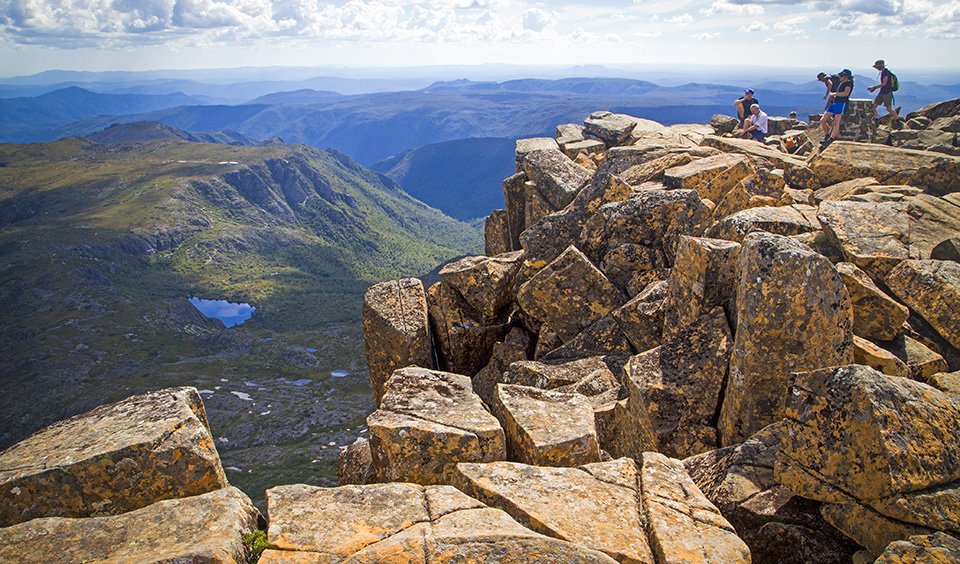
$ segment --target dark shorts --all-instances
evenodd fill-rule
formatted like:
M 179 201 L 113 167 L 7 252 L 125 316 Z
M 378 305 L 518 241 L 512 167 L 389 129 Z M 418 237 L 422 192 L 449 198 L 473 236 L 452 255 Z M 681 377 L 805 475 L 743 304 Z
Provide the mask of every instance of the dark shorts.
M 752 138 L 762 143 L 765 141 L 765 135 L 762 131 L 758 130 L 753 130 L 749 132 Z
M 844 114 L 847 104 L 844 102 L 834 102 L 828 107 L 826 111 L 836 115 L 840 115 Z
M 883 105 L 886 106 L 892 106 L 894 102 L 894 97 L 892 91 L 887 93 L 879 93 L 875 98 L 874 105 L 877 106 Z

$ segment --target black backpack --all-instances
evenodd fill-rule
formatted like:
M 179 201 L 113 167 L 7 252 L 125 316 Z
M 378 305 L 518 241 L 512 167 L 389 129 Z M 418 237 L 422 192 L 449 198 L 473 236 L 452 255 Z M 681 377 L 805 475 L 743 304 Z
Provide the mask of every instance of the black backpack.
M 828 77 L 830 80 L 832 85 L 830 91 L 831 92 L 837 92 L 841 81 L 840 80 L 839 74 L 832 74 Z

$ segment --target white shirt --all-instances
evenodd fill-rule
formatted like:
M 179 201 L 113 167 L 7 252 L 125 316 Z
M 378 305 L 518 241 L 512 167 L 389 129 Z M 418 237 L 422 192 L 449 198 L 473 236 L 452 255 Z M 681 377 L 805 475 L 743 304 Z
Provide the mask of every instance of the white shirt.
M 768 117 L 766 113 L 761 110 L 756 114 L 751 114 L 750 119 L 752 125 L 757 125 L 759 130 L 765 135 L 768 133 Z

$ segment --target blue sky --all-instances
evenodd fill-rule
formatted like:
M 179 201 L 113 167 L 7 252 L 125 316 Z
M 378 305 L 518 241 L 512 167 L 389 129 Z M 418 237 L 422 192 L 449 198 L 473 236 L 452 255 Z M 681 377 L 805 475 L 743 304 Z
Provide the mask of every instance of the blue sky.
M 853 68 L 866 73 L 874 59 L 883 58 L 895 69 L 910 67 L 957 69 L 960 56 L 960 0 L 666 0 L 536 2 L 524 0 L 350 0 L 337 2 L 305 0 L 0 0 L 0 75 L 9 76 L 53 69 L 86 70 L 131 70 L 263 66 L 415 66 L 420 65 L 506 63 L 533 65 L 734 65 L 788 68 Z

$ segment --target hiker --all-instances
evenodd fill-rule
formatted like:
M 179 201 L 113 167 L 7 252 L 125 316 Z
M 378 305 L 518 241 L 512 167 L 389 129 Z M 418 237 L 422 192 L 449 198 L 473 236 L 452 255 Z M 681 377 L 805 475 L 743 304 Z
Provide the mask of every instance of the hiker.
M 826 88 L 826 90 L 823 99 L 827 101 L 824 109 L 826 110 L 832 102 L 829 98 L 830 92 L 836 92 L 836 90 L 839 85 L 840 80 L 838 74 L 828 75 L 821 71 L 817 76 L 818 81 L 823 82 Z
M 754 103 L 748 108 L 751 114 L 749 119 L 750 125 L 746 126 L 743 131 L 743 137 L 750 137 L 759 142 L 764 143 L 766 135 L 768 131 L 768 118 L 767 114 L 763 112 L 758 104 Z
M 842 119 L 854 87 L 854 83 L 852 73 L 849 69 L 843 69 L 838 75 L 840 82 L 835 92 L 829 92 L 829 98 L 831 102 L 821 119 L 820 124 L 823 130 L 825 136 L 822 142 L 824 145 L 839 137 L 840 133 L 840 127 Z M 832 134 L 831 131 L 831 118 L 832 120 Z
M 878 109 L 881 104 L 885 106 L 888 114 L 893 116 L 893 121 L 898 121 L 900 118 L 897 110 L 893 108 L 894 98 L 893 93 L 896 79 L 891 71 L 885 67 L 885 61 L 881 59 L 874 63 L 873 68 L 880 72 L 879 78 L 880 83 L 876 85 L 868 87 L 869 92 L 873 92 L 879 88 L 879 92 L 873 102 L 874 118 L 875 121 L 879 120 Z
M 758 100 L 754 96 L 754 91 L 751 89 L 746 89 L 743 96 L 734 101 L 734 104 L 737 109 L 739 121 L 738 127 L 743 128 L 745 123 L 745 119 L 750 117 L 750 106 L 755 103 L 758 104 Z

